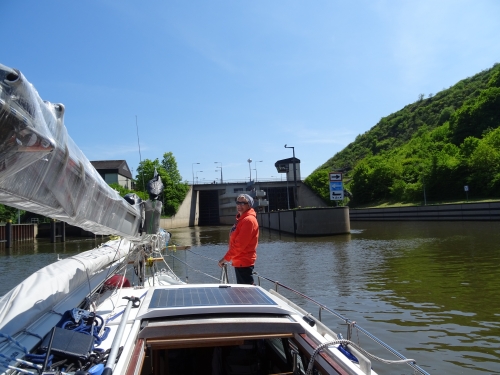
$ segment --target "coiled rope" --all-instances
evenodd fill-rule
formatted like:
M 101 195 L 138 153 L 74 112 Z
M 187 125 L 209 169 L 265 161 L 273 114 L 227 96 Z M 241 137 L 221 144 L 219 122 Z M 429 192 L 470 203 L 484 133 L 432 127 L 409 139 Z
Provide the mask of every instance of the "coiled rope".
M 306 375 L 311 375 L 313 370 L 316 357 L 319 353 L 322 350 L 326 347 L 333 345 L 350 345 L 354 347 L 358 350 L 366 355 L 366 356 L 383 363 L 388 364 L 398 364 L 411 363 L 416 364 L 416 361 L 412 359 L 396 360 L 389 360 L 378 357 L 368 352 L 353 342 L 349 340 L 342 339 L 340 340 L 335 340 L 324 343 L 320 345 L 316 348 L 312 354 L 307 368 Z

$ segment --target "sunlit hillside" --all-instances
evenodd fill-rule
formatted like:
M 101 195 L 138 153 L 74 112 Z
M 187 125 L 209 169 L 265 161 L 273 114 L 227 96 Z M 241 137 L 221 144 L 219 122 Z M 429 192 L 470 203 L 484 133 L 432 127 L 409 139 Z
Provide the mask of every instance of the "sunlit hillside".
M 304 182 L 329 202 L 328 171 L 344 171 L 347 188 L 354 196 L 347 204 L 354 206 L 385 202 L 420 202 L 424 186 L 428 202 L 463 198 L 465 185 L 472 196 L 486 198 L 500 198 L 500 64 L 495 64 L 492 68 L 460 81 L 448 89 L 427 97 L 421 94 L 417 101 L 382 119 L 368 131 L 357 136 L 354 141 L 315 170 Z

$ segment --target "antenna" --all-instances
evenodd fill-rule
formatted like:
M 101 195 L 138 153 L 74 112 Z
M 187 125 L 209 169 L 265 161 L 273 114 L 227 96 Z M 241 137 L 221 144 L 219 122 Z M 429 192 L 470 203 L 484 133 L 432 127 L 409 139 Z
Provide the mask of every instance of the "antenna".
M 140 160 L 140 165 L 142 162 L 142 158 L 141 154 L 140 145 L 139 134 L 138 127 L 137 114 L 136 117 L 136 125 L 137 133 L 138 145 Z M 143 188 L 146 189 L 146 186 L 144 180 L 144 168 L 143 170 L 142 176 L 143 184 Z

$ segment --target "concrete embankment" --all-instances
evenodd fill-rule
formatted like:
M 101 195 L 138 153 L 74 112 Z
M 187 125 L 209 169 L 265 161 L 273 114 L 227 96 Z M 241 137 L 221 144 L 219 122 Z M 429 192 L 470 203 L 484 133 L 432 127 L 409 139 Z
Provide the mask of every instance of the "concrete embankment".
M 258 213 L 257 217 L 260 227 L 297 235 L 302 236 L 316 236 L 342 234 L 350 233 L 349 207 L 332 207 L 330 208 L 317 208 L 276 211 L 264 213 Z
M 198 203 L 198 194 L 193 194 L 193 190 L 190 188 L 184 200 L 180 206 L 176 214 L 170 218 L 162 218 L 160 221 L 160 227 L 166 230 L 176 228 L 189 227 L 198 225 L 199 214 Z
M 450 204 L 426 206 L 408 207 L 377 208 L 357 209 L 350 208 L 349 215 L 351 221 L 392 221 L 399 220 L 412 221 L 500 221 L 500 202 L 489 202 L 487 203 L 474 203 Z

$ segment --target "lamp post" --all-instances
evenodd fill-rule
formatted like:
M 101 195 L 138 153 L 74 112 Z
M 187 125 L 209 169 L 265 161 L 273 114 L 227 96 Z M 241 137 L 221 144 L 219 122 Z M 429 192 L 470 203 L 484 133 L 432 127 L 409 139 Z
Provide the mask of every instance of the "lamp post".
M 262 161 L 255 161 L 255 180 L 257 183 L 257 170 L 256 163 L 259 162 L 264 162 Z
M 221 177 L 220 178 L 220 183 L 223 183 L 223 179 L 222 166 L 222 162 L 213 162 L 216 163 L 220 163 L 220 167 L 218 166 L 215 168 L 220 168 Z
M 291 148 L 293 151 L 293 167 L 294 185 L 294 194 L 295 204 L 296 206 L 300 205 L 298 203 L 297 189 L 296 170 L 295 154 L 294 147 L 292 146 L 287 146 L 287 144 L 285 144 L 284 147 L 287 148 Z
M 196 171 L 196 181 L 198 184 L 198 178 L 197 173 L 200 173 L 204 171 Z
M 250 181 L 249 179 L 250 183 L 252 181 L 251 178 L 251 165 L 252 159 L 249 158 L 247 161 L 249 164 L 249 169 Z
M 193 167 L 195 164 L 201 164 L 199 163 L 192 163 L 192 172 L 193 184 L 194 186 L 194 179 L 195 179 Z

